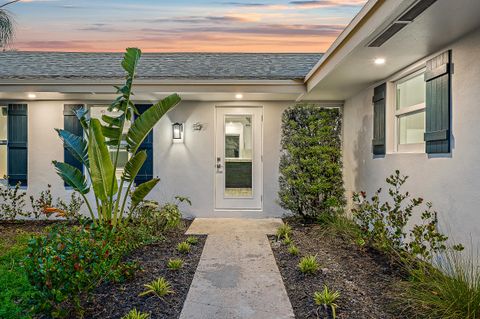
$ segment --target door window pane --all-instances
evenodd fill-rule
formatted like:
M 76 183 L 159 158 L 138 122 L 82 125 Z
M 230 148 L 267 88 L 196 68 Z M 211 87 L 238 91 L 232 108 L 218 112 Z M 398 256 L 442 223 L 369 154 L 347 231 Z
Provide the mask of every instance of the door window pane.
M 424 142 L 425 122 L 425 111 L 416 112 L 416 113 L 399 116 L 399 144 L 415 144 Z
M 225 197 L 251 197 L 253 193 L 252 186 L 252 117 L 249 115 L 230 115 L 225 118 L 225 134 L 224 138 L 225 146 Z
M 424 103 L 425 99 L 425 86 L 424 77 L 423 73 L 422 73 L 414 77 L 398 84 L 397 85 L 397 110 L 408 107 Z

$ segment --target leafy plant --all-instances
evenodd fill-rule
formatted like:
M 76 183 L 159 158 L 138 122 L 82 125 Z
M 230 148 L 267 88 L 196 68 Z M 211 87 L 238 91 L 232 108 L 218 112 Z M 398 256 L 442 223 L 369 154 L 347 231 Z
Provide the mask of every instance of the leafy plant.
M 319 306 L 323 306 L 325 310 L 327 310 L 329 306 L 330 308 L 332 313 L 332 317 L 335 319 L 336 317 L 336 310 L 338 306 L 335 301 L 340 297 L 340 293 L 337 291 L 329 291 L 328 287 L 325 284 L 324 287 L 322 291 L 321 292 L 317 291 L 314 294 L 314 300 L 315 304 Z
M 82 206 L 83 206 L 84 202 L 80 196 L 76 192 L 72 192 L 69 202 L 66 202 L 59 198 L 58 197 L 56 206 L 60 211 L 57 216 L 66 218 L 68 220 L 72 220 L 81 221 L 83 217 L 80 212 Z
M 47 212 L 47 208 L 49 208 L 53 206 L 52 202 L 53 202 L 51 191 L 51 186 L 49 183 L 46 190 L 41 191 L 40 195 L 38 199 L 35 199 L 33 195 L 30 196 L 30 200 L 31 204 L 33 210 L 32 213 L 35 219 L 36 219 L 40 218 L 44 213 L 47 217 L 51 214 Z
M 291 235 L 292 231 L 292 229 L 290 225 L 287 224 L 289 223 L 284 223 L 277 229 L 276 234 L 277 240 L 279 240 Z
M 323 215 L 334 215 L 343 211 L 345 204 L 342 170 L 341 133 L 341 115 L 338 108 L 322 108 L 312 104 L 298 104 L 289 108 L 283 113 L 282 122 L 282 131 L 279 187 L 279 198 L 281 207 L 290 211 L 307 222 L 314 222 Z
M 185 254 L 189 253 L 191 249 L 191 245 L 187 242 L 186 241 L 179 243 L 177 246 L 177 251 L 179 251 L 181 253 Z
M 315 255 L 316 256 L 311 255 L 311 256 L 302 257 L 298 265 L 299 270 L 303 273 L 312 275 L 316 273 L 320 267 L 317 260 L 317 256 Z
M 151 314 L 145 313 L 140 312 L 135 309 L 132 309 L 128 314 L 122 317 L 122 319 L 149 319 Z
M 25 199 L 26 193 L 21 188 L 21 183 L 19 182 L 13 187 L 6 185 L 0 185 L 0 197 L 1 201 L 0 206 L 0 220 L 13 220 L 19 216 L 28 217 L 29 213 L 24 210 L 25 206 Z
M 141 51 L 136 48 L 127 48 L 122 62 L 122 66 L 126 73 L 126 81 L 124 85 L 116 88 L 120 96 L 109 106 L 108 111 L 117 110 L 120 114 L 115 117 L 103 114 L 102 121 L 108 124 L 102 125 L 99 119 L 87 119 L 87 109 L 80 109 L 76 113 L 85 131 L 85 139 L 62 129 L 57 129 L 57 133 L 70 153 L 83 164 L 92 184 L 95 200 L 96 210 L 100 223 L 116 225 L 122 222 L 128 197 L 130 196 L 132 211 L 138 206 L 159 181 L 158 177 L 137 186 L 131 193 L 135 178 L 146 160 L 147 155 L 145 150 L 139 151 L 140 145 L 163 115 L 180 102 L 180 97 L 175 94 L 169 96 L 152 106 L 136 118 L 131 125 L 125 137 L 128 150 L 131 154 L 131 158 L 126 164 L 118 185 L 116 173 L 121 145 L 124 136 L 123 131 L 127 122 L 132 122 L 134 114 L 139 114 L 132 100 L 132 89 L 137 67 L 141 56 Z M 53 163 L 59 176 L 70 186 L 81 195 L 88 208 L 92 219 L 96 222 L 95 212 L 85 195 L 90 191 L 87 181 L 87 177 L 78 169 L 66 163 L 54 161 Z M 115 149 L 112 160 L 107 145 Z M 124 191 L 123 185 L 127 185 L 128 190 Z
M 12 0 L 0 5 L 0 48 L 5 48 L 12 40 L 14 36 L 15 32 L 15 28 L 14 21 L 11 15 L 5 8 L 7 6 L 20 1 L 21 0 Z
M 286 235 L 283 240 L 283 244 L 288 246 L 288 245 L 292 244 L 292 240 L 289 235 Z
M 400 253 L 406 252 L 414 256 L 418 256 L 429 261 L 436 254 L 447 249 L 446 243 L 449 238 L 438 231 L 438 222 L 437 213 L 432 208 L 432 204 L 428 202 L 423 209 L 423 198 L 414 198 L 407 192 L 402 192 L 401 188 L 409 177 L 403 176 L 398 170 L 385 180 L 390 186 L 388 193 L 392 201 L 381 202 L 380 197 L 382 189 L 378 189 L 369 201 L 365 192 L 355 193 L 352 198 L 356 206 L 352 211 L 355 222 L 359 225 L 362 236 L 366 244 L 375 246 L 385 251 Z M 419 208 L 423 210 L 420 216 L 421 223 L 413 225 L 412 230 L 407 230 L 407 223 Z M 462 250 L 463 246 L 455 245 L 451 247 L 456 250 Z
M 299 250 L 298 247 L 293 244 L 292 244 L 288 247 L 288 251 L 290 254 L 295 256 L 299 254 Z
M 401 294 L 399 300 L 402 305 L 412 313 L 421 318 L 464 319 L 476 319 L 480 318 L 480 276 L 479 259 L 471 255 L 463 256 L 456 252 L 452 251 L 446 251 L 434 264 L 434 266 L 426 265 L 422 267 L 415 267 L 410 269 L 410 280 L 403 282 L 404 293 Z
M 169 261 L 167 263 L 167 268 L 171 270 L 178 270 L 183 267 L 183 265 L 184 263 L 182 259 L 178 258 L 173 258 L 175 259 L 169 259 Z
M 151 233 L 161 233 L 167 230 L 178 227 L 180 223 L 182 215 L 177 204 L 166 204 L 162 206 L 156 201 L 145 200 L 135 208 L 135 211 L 131 212 L 130 220 L 132 220 L 136 223 L 141 224 L 145 227 L 150 229 Z
M 174 293 L 170 283 L 163 277 L 161 277 L 157 279 L 148 284 L 143 285 L 147 288 L 147 290 L 143 292 L 138 296 L 143 296 L 151 294 L 153 294 L 160 298 L 162 298 L 166 296 L 167 295 Z
M 54 317 L 63 317 L 68 315 L 72 309 L 81 315 L 80 295 L 89 292 L 104 281 L 121 281 L 131 276 L 137 267 L 134 263 L 121 263 L 123 256 L 132 249 L 136 248 L 141 243 L 148 243 L 153 236 L 148 233 L 143 232 L 141 227 L 121 226 L 113 233 L 109 226 L 90 224 L 85 225 L 69 227 L 60 225 L 54 226 L 47 235 L 37 237 L 30 240 L 27 251 L 28 255 L 24 262 L 29 281 L 36 291 L 31 296 L 36 311 Z
M 186 242 L 190 244 L 191 245 L 197 245 L 199 241 L 198 237 L 194 236 L 189 236 L 186 240 Z

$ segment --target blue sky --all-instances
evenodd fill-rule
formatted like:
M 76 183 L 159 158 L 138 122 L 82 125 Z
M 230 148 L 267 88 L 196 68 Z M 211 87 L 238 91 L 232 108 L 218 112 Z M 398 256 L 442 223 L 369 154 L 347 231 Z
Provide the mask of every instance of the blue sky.
M 151 52 L 324 52 L 344 28 L 361 8 L 366 0 L 233 0 L 229 1 L 213 0 L 178 0 L 168 1 L 140 0 L 136 1 L 120 0 L 24 0 L 8 7 L 14 16 L 17 26 L 17 33 L 13 48 L 21 50 L 68 51 L 120 51 L 129 46 L 136 46 Z M 0 0 L 4 4 L 7 0 Z

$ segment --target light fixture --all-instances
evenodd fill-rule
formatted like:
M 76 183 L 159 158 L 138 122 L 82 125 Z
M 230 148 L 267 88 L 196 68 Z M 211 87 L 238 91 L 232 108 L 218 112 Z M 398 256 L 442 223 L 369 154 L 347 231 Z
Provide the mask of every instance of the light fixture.
M 181 123 L 175 122 L 177 123 L 172 124 L 172 137 L 174 141 L 178 141 L 183 139 L 183 124 Z
M 375 58 L 374 61 L 375 64 L 378 65 L 382 65 L 386 63 L 386 59 L 384 58 L 382 58 L 378 57 L 380 58 Z
M 29 99 L 35 99 L 37 97 L 36 94 L 32 93 L 29 93 L 28 96 Z
M 235 96 L 236 99 L 242 99 L 243 98 L 243 94 L 239 93 L 238 92 Z

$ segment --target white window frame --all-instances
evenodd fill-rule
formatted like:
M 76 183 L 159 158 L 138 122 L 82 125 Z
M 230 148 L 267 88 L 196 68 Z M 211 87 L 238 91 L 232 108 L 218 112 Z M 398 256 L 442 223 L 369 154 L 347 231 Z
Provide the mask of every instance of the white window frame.
M 425 102 L 414 105 L 401 109 L 397 109 L 398 98 L 397 97 L 397 86 L 421 74 L 425 73 L 425 67 L 415 72 L 409 74 L 394 82 L 394 90 L 395 94 L 394 107 L 394 121 L 395 125 L 394 129 L 395 143 L 395 151 L 398 153 L 425 153 L 425 142 L 420 143 L 408 144 L 400 144 L 400 136 L 399 132 L 400 126 L 400 117 L 402 116 L 416 114 L 414 113 L 425 111 L 426 106 Z
M 7 165 L 7 170 L 5 176 L 0 176 L 0 184 L 3 185 L 8 185 L 8 176 L 7 178 L 8 172 L 8 105 L 0 105 L 0 112 L 3 112 L 3 109 L 6 109 L 7 115 L 6 114 L 7 120 L 7 134 L 6 139 L 4 139 L 0 140 L 0 145 L 5 145 L 7 148 L 6 152 L 7 156 L 6 160 L 5 158 Z

